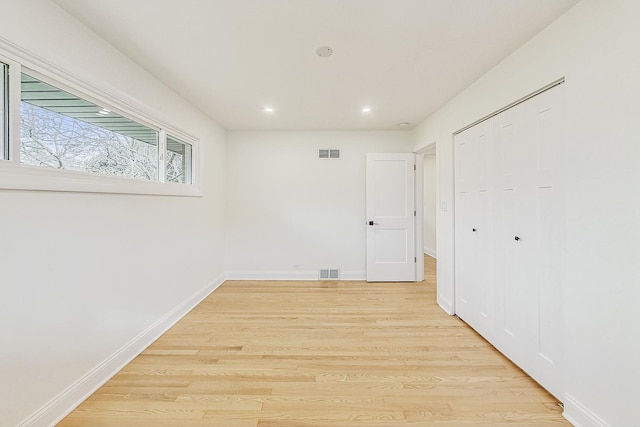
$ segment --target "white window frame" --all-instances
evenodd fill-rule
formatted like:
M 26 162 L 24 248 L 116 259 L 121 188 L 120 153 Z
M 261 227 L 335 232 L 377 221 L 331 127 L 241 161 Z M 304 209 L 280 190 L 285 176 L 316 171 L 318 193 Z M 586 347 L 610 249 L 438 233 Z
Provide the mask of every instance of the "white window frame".
M 0 160 L 0 190 L 21 190 L 156 195 L 198 197 L 203 195 L 200 176 L 200 143 L 198 139 L 184 132 L 154 118 L 160 114 L 134 100 L 127 100 L 120 98 L 82 80 L 46 61 L 33 55 L 19 47 L 0 39 L 0 61 L 8 65 L 9 69 L 8 101 L 9 156 L 8 160 Z M 102 175 L 79 171 L 61 170 L 20 164 L 20 111 L 21 91 L 20 76 L 23 71 L 36 78 L 102 106 L 158 131 L 159 137 L 158 181 L 146 181 L 130 178 Z M 167 134 L 174 136 L 191 145 L 192 149 L 192 176 L 191 183 L 177 183 L 165 182 L 165 155 Z
M 8 65 L 0 61 L 1 68 L 0 69 L 0 105 L 1 103 L 0 112 L 0 161 L 8 159 L 8 127 L 9 129 L 8 117 Z
M 185 149 L 185 168 L 184 172 L 185 178 L 185 184 L 189 185 L 186 181 L 187 175 L 192 183 L 194 179 L 193 171 L 194 163 L 193 145 L 189 142 L 180 137 L 173 133 L 169 132 L 165 132 L 165 134 L 162 139 L 165 144 L 164 150 L 165 156 L 167 153 L 167 146 L 166 146 L 168 138 L 171 138 L 184 145 L 190 146 L 191 150 L 188 155 Z M 163 169 L 163 179 L 167 180 L 166 179 L 166 175 L 167 155 L 162 165 Z

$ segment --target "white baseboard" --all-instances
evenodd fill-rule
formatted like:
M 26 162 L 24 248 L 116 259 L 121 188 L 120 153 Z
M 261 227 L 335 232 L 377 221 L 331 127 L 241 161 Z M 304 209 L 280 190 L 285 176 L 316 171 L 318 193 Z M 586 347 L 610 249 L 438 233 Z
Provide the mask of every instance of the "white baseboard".
M 223 274 L 202 288 L 129 342 L 63 391 L 57 396 L 29 417 L 20 423 L 18 427 L 39 427 L 52 426 L 61 420 L 100 387 L 143 351 L 225 281 Z
M 341 271 L 341 280 L 348 281 L 366 281 L 367 276 L 366 275 L 366 271 Z
M 302 281 L 307 281 L 318 280 L 318 271 L 302 271 L 298 270 L 290 271 L 276 271 L 270 270 L 268 271 L 235 271 L 227 272 L 226 277 L 227 280 L 255 280 L 259 281 L 268 280 L 280 280 L 289 281 L 293 280 Z
M 304 271 L 271 271 L 232 271 L 227 273 L 226 278 L 228 280 L 254 280 L 258 281 L 271 280 L 294 281 L 318 281 L 318 271 L 312 271 L 308 270 Z M 366 272 L 352 271 L 340 271 L 340 280 L 366 280 Z
M 435 248 L 429 248 L 425 246 L 423 249 L 424 254 L 428 255 L 434 258 L 437 258 Z
M 574 427 L 609 427 L 609 425 L 595 414 L 588 409 L 574 398 L 571 395 L 565 394 L 564 399 L 564 410 L 563 415 Z
M 454 315 L 455 313 L 453 308 L 453 304 L 447 299 L 442 297 L 438 297 L 437 299 L 437 303 L 446 313 L 450 315 Z

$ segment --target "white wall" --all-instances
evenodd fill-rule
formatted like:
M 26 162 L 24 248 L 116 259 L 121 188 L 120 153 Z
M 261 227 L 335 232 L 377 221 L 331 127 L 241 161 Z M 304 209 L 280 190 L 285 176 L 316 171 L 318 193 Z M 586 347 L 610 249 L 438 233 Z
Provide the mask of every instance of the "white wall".
M 180 98 L 68 16 L 48 0 L 4 0 L 0 17 L 2 37 L 119 97 L 137 101 L 155 117 L 200 139 L 202 147 L 204 197 L 172 197 L 52 192 L 0 191 L 0 426 L 13 426 L 30 416 L 111 356 L 133 339 L 201 289 L 222 279 L 224 272 L 224 232 L 225 164 L 224 131 Z M 39 424 L 47 423 L 46 415 Z
M 410 152 L 413 146 L 410 132 L 228 132 L 227 270 L 230 278 L 317 278 L 319 268 L 340 268 L 343 278 L 365 278 L 365 156 L 367 152 Z M 342 158 L 338 160 L 318 160 L 318 151 L 322 148 L 336 148 L 341 150 Z
M 425 154 L 423 168 L 424 172 L 423 203 L 423 249 L 425 254 L 436 257 L 436 217 L 437 213 L 436 206 L 436 188 L 437 180 L 436 155 L 432 154 Z
M 565 157 L 567 240 L 563 290 L 566 377 L 565 414 L 577 425 L 633 426 L 638 422 L 636 403 L 640 401 L 640 323 L 637 318 L 640 307 L 640 194 L 637 187 L 640 182 L 640 139 L 640 86 L 637 81 L 640 74 L 640 2 L 633 0 L 584 0 L 422 123 L 416 131 L 417 141 L 438 140 L 440 200 L 446 204 L 447 212 L 440 212 L 438 231 L 438 300 L 450 312 L 453 299 L 453 159 L 452 132 L 562 76 L 566 76 L 567 152 L 557 154 Z

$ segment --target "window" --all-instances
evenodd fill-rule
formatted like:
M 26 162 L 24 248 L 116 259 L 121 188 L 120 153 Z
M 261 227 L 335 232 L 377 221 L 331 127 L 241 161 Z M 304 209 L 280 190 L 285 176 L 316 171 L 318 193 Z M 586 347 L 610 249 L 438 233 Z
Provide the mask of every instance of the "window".
M 167 136 L 166 153 L 166 173 L 165 182 L 187 183 L 192 183 L 192 173 L 191 169 L 192 161 L 192 145 L 182 141 L 170 135 Z
M 7 160 L 9 156 L 8 119 L 8 67 L 5 63 L 0 63 L 0 160 Z
M 158 181 L 159 147 L 159 132 L 110 110 L 37 79 L 22 72 L 21 78 L 20 127 L 20 162 L 27 165 L 86 172 L 154 181 Z
M 202 196 L 198 165 L 199 143 L 196 139 L 153 118 L 164 113 L 130 98 L 119 98 L 68 73 L 60 72 L 58 67 L 13 45 L 7 50 L 0 37 L 0 189 L 88 192 L 182 196 Z

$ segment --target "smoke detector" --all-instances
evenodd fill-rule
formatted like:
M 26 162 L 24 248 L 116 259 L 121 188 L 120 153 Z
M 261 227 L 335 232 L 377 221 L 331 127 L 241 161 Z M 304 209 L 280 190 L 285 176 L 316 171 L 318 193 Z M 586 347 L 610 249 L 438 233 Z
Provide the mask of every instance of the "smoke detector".
M 325 46 L 321 46 L 316 50 L 316 54 L 320 57 L 324 58 L 329 57 L 333 54 L 333 50 L 331 47 Z

